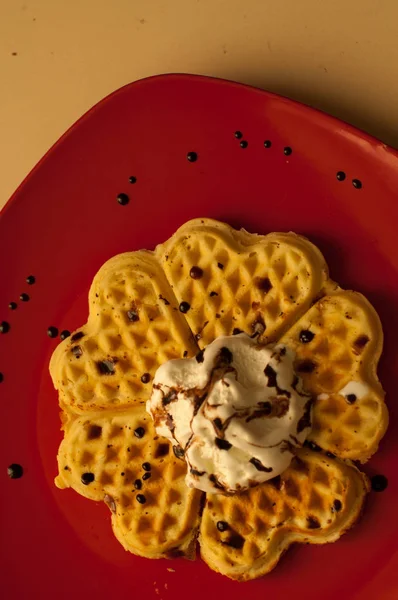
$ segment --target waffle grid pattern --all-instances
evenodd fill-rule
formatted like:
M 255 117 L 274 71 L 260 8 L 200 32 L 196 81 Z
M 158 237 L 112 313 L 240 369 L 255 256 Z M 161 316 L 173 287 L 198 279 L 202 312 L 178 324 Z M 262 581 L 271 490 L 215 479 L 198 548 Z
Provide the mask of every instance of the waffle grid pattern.
M 208 565 L 234 579 L 245 580 L 260 576 L 271 570 L 284 550 L 293 542 L 327 543 L 338 538 L 343 531 L 351 527 L 357 516 L 362 503 L 362 499 L 368 488 L 367 480 L 358 470 L 336 459 L 332 459 L 303 448 L 292 462 L 290 467 L 278 478 L 250 490 L 239 496 L 227 497 L 220 495 L 208 496 L 202 518 L 200 537 L 202 555 Z M 217 526 L 220 522 L 224 524 L 222 532 Z
M 236 236 L 229 227 L 219 224 L 207 227 L 201 223 L 193 221 L 184 226 L 164 245 L 158 247 L 156 253 L 179 302 L 188 302 L 190 309 L 186 315 L 187 321 L 200 346 L 204 347 L 220 335 L 231 335 L 236 328 L 251 334 L 255 331 L 257 326 L 265 327 L 260 339 L 265 343 L 273 341 L 306 311 L 326 281 L 327 267 L 316 249 L 311 244 L 292 234 L 271 234 L 267 236 L 252 236 L 246 233 L 242 238 Z M 199 267 L 204 275 L 198 279 L 191 278 L 190 272 L 193 267 Z
M 378 443 L 385 431 L 388 420 L 383 391 L 376 375 L 376 367 L 382 344 L 382 334 L 376 313 L 364 297 L 356 292 L 339 292 L 318 301 L 280 340 L 296 352 L 296 368 L 302 377 L 306 388 L 316 399 L 314 407 L 313 428 L 309 438 L 323 448 L 343 458 L 365 462 L 377 449 Z M 366 389 L 365 394 L 350 403 L 344 395 L 340 393 L 348 383 L 353 381 L 361 383 Z M 310 331 L 313 336 L 312 340 L 304 344 L 300 342 L 300 331 Z M 300 371 L 304 364 L 304 371 Z
M 150 397 L 152 377 L 161 363 L 171 359 L 194 355 L 198 349 L 165 278 L 154 257 L 150 253 L 139 252 L 121 255 L 110 260 L 98 273 L 92 285 L 89 296 L 90 312 L 88 323 L 59 345 L 52 357 L 50 369 L 56 389 L 62 394 L 63 405 L 78 413 L 109 409 L 121 410 L 142 404 Z
M 77 418 L 68 425 L 58 453 L 59 473 L 56 483 L 59 488 L 71 487 L 90 500 L 101 501 L 105 499 L 112 512 L 112 522 L 115 535 L 126 549 L 134 548 L 135 553 L 154 558 L 167 554 L 177 545 L 185 555 L 193 552 L 192 544 L 199 521 L 200 492 L 188 489 L 185 484 L 186 463 L 176 458 L 169 443 L 156 435 L 151 419 L 143 409 L 131 409 L 122 413 L 95 413 Z M 94 480 L 88 484 L 84 483 L 86 473 L 94 475 Z M 145 497 L 145 503 L 141 504 L 136 500 L 139 495 Z M 141 484 L 138 490 L 135 484 L 138 480 Z
M 56 348 L 50 363 L 50 372 L 59 395 L 65 436 L 58 453 L 59 473 L 56 482 L 59 488 L 70 487 L 91 500 L 105 500 L 111 510 L 114 533 L 126 550 L 151 558 L 183 556 L 193 558 L 203 495 L 184 486 L 185 462 L 176 459 L 168 443 L 157 436 L 143 405 L 150 395 L 152 377 L 159 365 L 171 358 L 192 356 L 219 335 L 232 333 L 236 329 L 258 334 L 262 342 L 283 341 L 297 352 L 297 365 L 308 389 L 316 396 L 311 439 L 325 450 L 344 458 L 366 460 L 375 450 L 388 422 L 384 395 L 375 373 L 382 345 L 381 327 L 374 310 L 361 295 L 340 290 L 328 277 L 328 269 L 321 254 L 310 242 L 294 234 L 253 235 L 207 219 L 190 221 L 153 252 L 142 251 L 116 256 L 104 264 L 94 279 L 89 296 L 89 322 Z M 367 479 L 354 467 L 320 453 L 302 449 L 298 460 L 282 475 L 280 486 L 270 483 L 254 488 L 244 495 L 209 497 L 203 514 L 200 539 L 203 558 L 214 569 L 236 579 L 254 578 L 272 569 L 287 546 L 293 541 L 320 543 L 336 540 L 358 517 L 367 491 Z M 338 392 L 352 379 L 368 384 L 369 393 L 351 405 Z M 235 547 L 224 543 L 214 519 L 227 519 L 236 530 Z M 308 343 L 302 343 L 302 330 L 314 334 Z M 338 511 L 330 509 L 334 500 L 342 503 Z M 143 467 L 144 462 L 152 465 L 149 478 Z M 137 428 L 146 431 L 142 438 L 133 433 Z M 85 472 L 94 478 L 89 484 L 84 479 Z

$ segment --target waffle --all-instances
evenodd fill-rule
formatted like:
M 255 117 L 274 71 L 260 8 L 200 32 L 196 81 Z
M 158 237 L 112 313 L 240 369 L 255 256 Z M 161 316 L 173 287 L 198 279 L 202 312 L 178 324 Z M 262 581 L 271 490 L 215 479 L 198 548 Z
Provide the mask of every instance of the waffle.
M 179 302 L 187 302 L 190 308 L 186 314 L 187 321 L 199 344 L 203 348 L 220 335 L 230 335 L 237 329 L 251 334 L 257 330 L 261 333 L 261 341 L 265 343 L 274 341 L 296 321 L 306 311 L 328 282 L 328 272 L 326 264 L 319 250 L 303 237 L 293 234 L 276 233 L 263 236 L 235 230 L 227 225 L 208 219 L 196 219 L 185 224 L 164 244 L 157 247 L 156 253 Z M 195 269 L 200 276 L 195 279 Z
M 294 542 L 321 544 L 335 541 L 356 522 L 361 513 L 369 486 L 367 478 L 358 469 L 343 462 L 303 448 L 286 471 L 279 477 L 239 495 L 227 497 L 219 494 L 207 497 L 201 523 L 199 540 L 202 557 L 211 568 L 233 579 L 244 581 L 264 575 L 273 569 L 284 552 Z
M 384 392 L 377 378 L 376 369 L 381 352 L 383 340 L 381 324 L 376 313 L 368 301 L 359 293 L 348 291 L 341 291 L 318 301 L 280 340 L 286 344 L 296 352 L 295 369 L 303 379 L 306 390 L 313 394 L 315 401 L 313 417 L 313 426 L 309 439 L 321 447 L 343 458 L 365 462 L 376 452 L 380 440 L 386 430 L 388 422 L 388 414 L 384 399 Z M 364 387 L 363 396 L 350 398 L 341 393 L 351 381 L 360 382 Z M 310 332 L 310 342 L 304 337 Z
M 208 219 L 189 221 L 154 252 L 142 251 L 123 254 L 110 259 L 96 275 L 90 289 L 88 322 L 57 347 L 50 362 L 50 372 L 59 396 L 64 435 L 58 454 L 59 474 L 55 482 L 59 488 L 70 487 L 90 500 L 105 501 L 111 510 L 114 534 L 127 551 L 151 558 L 194 555 L 203 494 L 185 486 L 186 462 L 176 459 L 167 441 L 157 436 L 143 405 L 151 393 L 151 381 L 159 365 L 170 359 L 192 356 L 218 336 L 245 330 L 267 344 L 280 340 L 297 353 L 296 368 L 315 399 L 311 437 L 313 450 L 301 449 L 284 475 L 247 492 L 230 497 L 219 495 L 208 497 L 201 524 L 201 554 L 210 567 L 234 579 L 247 580 L 271 571 L 284 551 L 293 541 L 319 543 L 334 541 L 357 520 L 368 488 L 367 479 L 346 459 L 366 461 L 375 451 L 389 421 L 376 369 L 382 346 L 382 329 L 375 311 L 359 293 L 342 291 L 330 278 L 322 254 L 306 239 L 294 234 L 254 235 Z M 344 392 L 352 381 L 366 390 L 352 403 Z M 150 463 L 152 476 L 148 478 L 141 465 Z M 225 532 L 216 528 L 219 520 L 229 523 Z M 135 435 L 138 428 L 146 430 L 143 438 Z M 141 481 L 142 489 L 133 487 L 136 480 Z M 136 498 L 145 495 L 145 504 Z
M 89 294 L 89 316 L 87 324 L 61 343 L 54 352 L 50 364 L 50 371 L 55 388 L 59 391 L 61 406 L 78 413 L 109 409 L 123 410 L 132 406 L 143 405 L 150 395 L 152 378 L 160 364 L 170 359 L 193 355 L 199 350 L 182 315 L 179 311 L 177 302 L 156 260 L 150 252 L 140 251 L 116 256 L 103 265 L 94 279 Z
M 194 557 L 197 531 L 199 523 L 199 505 L 202 494 L 197 490 L 187 488 L 184 481 L 186 470 L 185 462 L 176 458 L 169 443 L 156 435 L 151 419 L 144 410 L 135 408 L 124 412 L 111 412 L 93 413 L 73 419 L 67 425 L 64 439 L 61 444 L 58 455 L 59 474 L 55 483 L 60 489 L 70 487 L 86 498 L 97 501 L 105 501 L 111 510 L 114 534 L 126 550 L 145 557 L 152 558 L 179 556 Z M 135 480 L 141 481 L 142 489 L 137 490 L 134 485 Z M 139 427 L 144 429 L 143 437 L 138 437 L 134 432 L 142 433 Z M 137 500 L 141 495 L 147 500 L 142 504 Z M 146 463 L 150 463 L 150 471 L 143 469 Z M 149 472 L 150 478 L 142 479 Z

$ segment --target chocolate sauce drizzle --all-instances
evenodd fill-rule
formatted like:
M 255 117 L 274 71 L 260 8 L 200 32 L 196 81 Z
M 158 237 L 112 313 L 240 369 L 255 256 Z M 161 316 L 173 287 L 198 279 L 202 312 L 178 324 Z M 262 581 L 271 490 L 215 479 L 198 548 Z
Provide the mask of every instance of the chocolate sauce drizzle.
M 297 425 L 297 434 L 301 433 L 304 429 L 311 427 L 311 410 L 313 402 L 312 398 L 306 402 L 304 409 L 304 412 Z
M 269 473 L 273 471 L 273 469 L 271 468 L 265 467 L 260 460 L 254 457 L 252 458 L 251 458 L 249 462 L 259 471 Z
M 268 379 L 267 387 L 274 387 L 279 395 L 288 397 L 289 399 L 291 396 L 290 392 L 288 390 L 284 390 L 279 387 L 277 383 L 277 374 L 276 372 L 270 364 L 269 364 L 264 368 L 264 373 Z

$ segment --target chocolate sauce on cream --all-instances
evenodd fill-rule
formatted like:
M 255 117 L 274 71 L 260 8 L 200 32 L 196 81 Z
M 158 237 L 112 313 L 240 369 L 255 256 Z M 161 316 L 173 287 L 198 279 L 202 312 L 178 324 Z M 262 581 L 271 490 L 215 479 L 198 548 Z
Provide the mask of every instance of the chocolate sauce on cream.
M 294 373 L 295 354 L 285 346 L 267 347 L 245 333 L 220 337 L 192 358 L 172 360 L 162 365 L 154 375 L 152 396 L 147 403 L 147 409 L 153 419 L 157 433 L 169 439 L 177 458 L 185 459 L 188 469 L 186 479 L 187 485 L 212 493 L 241 491 L 277 476 L 289 466 L 296 448 L 303 444 L 310 430 L 312 397 L 304 391 L 301 379 Z

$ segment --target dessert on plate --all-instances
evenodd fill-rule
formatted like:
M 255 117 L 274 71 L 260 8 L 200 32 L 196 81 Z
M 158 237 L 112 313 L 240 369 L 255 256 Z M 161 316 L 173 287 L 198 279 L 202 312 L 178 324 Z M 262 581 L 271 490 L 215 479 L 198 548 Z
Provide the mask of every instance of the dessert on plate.
M 198 541 L 202 558 L 213 569 L 236 580 L 249 580 L 269 572 L 292 542 L 326 543 L 336 540 L 359 519 L 369 487 L 368 479 L 352 461 L 366 462 L 375 452 L 388 424 L 388 415 L 376 370 L 382 347 L 382 328 L 376 312 L 362 294 L 343 290 L 330 279 L 323 255 L 306 239 L 292 233 L 252 234 L 209 219 L 196 219 L 183 225 L 170 239 L 153 250 L 116 255 L 100 268 L 89 291 L 89 321 L 56 347 L 50 362 L 50 372 L 59 396 L 64 437 L 59 449 L 57 487 L 71 487 L 86 498 L 105 501 L 111 511 L 114 534 L 126 550 L 150 558 L 183 556 L 194 558 Z

